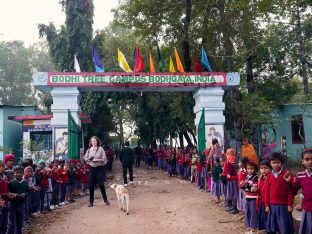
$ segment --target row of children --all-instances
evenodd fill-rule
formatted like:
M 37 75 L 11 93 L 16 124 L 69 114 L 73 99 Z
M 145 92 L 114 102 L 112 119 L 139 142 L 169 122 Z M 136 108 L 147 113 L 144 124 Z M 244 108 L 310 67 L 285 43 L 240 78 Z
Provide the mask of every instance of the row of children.
M 15 159 L 13 155 L 7 154 L 4 158 L 4 162 L 0 160 L 0 234 L 5 233 L 21 233 L 22 228 L 26 226 L 28 221 L 32 218 L 61 207 L 71 202 L 75 201 L 76 198 L 87 194 L 88 172 L 88 166 L 85 164 L 81 164 L 80 160 L 71 159 L 68 163 L 63 160 L 54 160 L 52 164 L 48 165 L 41 159 L 35 165 L 32 159 L 25 159 L 20 165 L 13 167 Z
M 283 154 L 276 152 L 272 153 L 270 158 L 263 160 L 259 163 L 254 160 L 250 160 L 246 157 L 239 158 L 238 167 L 238 171 L 236 164 L 237 158 L 233 149 L 227 149 L 225 156 L 218 146 L 218 142 L 213 140 L 212 148 L 200 155 L 195 147 L 188 151 L 181 149 L 175 150 L 170 147 L 160 147 L 157 151 L 158 167 L 162 170 L 167 171 L 170 176 L 177 175 L 184 179 L 188 178 L 193 182 L 201 189 L 212 192 L 216 197 L 216 203 L 220 203 L 222 194 L 224 197 L 224 205 L 226 210 L 231 214 L 235 214 L 239 212 L 244 212 L 247 233 L 274 233 L 278 232 L 282 234 L 294 233 L 294 228 L 292 214 L 294 201 L 294 197 L 301 188 L 303 194 L 302 205 L 303 209 L 299 234 L 312 234 L 312 149 L 305 149 L 302 153 L 302 163 L 305 169 L 305 172 L 299 172 L 296 177 L 291 176 L 289 172 L 283 167 Z M 260 169 L 260 173 L 258 176 L 258 169 Z

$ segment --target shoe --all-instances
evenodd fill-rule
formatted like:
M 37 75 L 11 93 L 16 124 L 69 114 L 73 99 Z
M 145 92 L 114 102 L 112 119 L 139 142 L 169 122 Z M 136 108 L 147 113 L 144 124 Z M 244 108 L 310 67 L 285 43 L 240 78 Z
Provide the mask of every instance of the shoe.
M 231 214 L 236 214 L 240 212 L 235 208 L 235 209 L 229 212 Z
M 50 210 L 55 210 L 56 209 L 54 205 L 51 205 L 50 208 Z
M 87 206 L 89 207 L 93 207 L 93 203 L 91 203 Z
M 62 206 L 65 206 L 66 204 L 67 203 L 63 202 L 59 204 Z
M 108 200 L 106 201 L 103 202 L 108 206 L 110 205 L 110 203 Z
M 124 187 L 128 187 L 128 184 L 126 183 L 125 182 Z
M 58 205 L 53 206 L 56 208 L 54 209 L 58 209 L 62 208 Z
M 232 206 L 229 207 L 225 209 L 227 212 L 233 211 L 231 210 L 236 209 Z
M 135 183 L 132 181 L 131 180 L 129 184 L 132 185 Z

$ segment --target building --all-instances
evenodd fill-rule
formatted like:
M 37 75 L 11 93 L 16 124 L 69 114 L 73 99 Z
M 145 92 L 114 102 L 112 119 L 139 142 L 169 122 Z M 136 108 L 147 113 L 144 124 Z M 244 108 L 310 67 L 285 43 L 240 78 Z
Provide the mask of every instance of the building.
M 266 140 L 268 144 L 275 143 L 278 145 L 272 150 L 281 151 L 287 153 L 288 157 L 294 160 L 300 159 L 300 155 L 302 151 L 305 147 L 312 147 L 312 133 L 308 130 L 312 129 L 312 103 L 308 103 L 306 104 L 285 104 L 276 110 L 273 115 L 274 117 L 273 125 L 263 125 L 261 129 L 261 138 Z
M 11 121 L 7 118 L 10 116 L 25 115 L 31 115 L 44 114 L 37 106 L 16 106 L 4 105 L 0 105 L 0 146 L 4 148 L 4 150 L 0 152 L 0 158 L 2 161 L 4 153 L 8 153 L 9 149 L 12 148 L 15 156 L 18 158 L 22 156 L 21 143 L 23 137 L 22 130 L 22 125 L 17 122 Z

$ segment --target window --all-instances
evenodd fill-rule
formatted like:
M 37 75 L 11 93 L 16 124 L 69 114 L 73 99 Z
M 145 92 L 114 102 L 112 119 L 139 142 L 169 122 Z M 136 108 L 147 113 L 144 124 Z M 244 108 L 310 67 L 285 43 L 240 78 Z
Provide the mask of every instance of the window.
M 304 144 L 305 140 L 304 128 L 304 124 L 302 115 L 295 115 L 297 116 L 292 116 L 291 119 L 292 138 L 292 143 L 295 144 Z
M 45 150 L 52 150 L 52 131 L 39 131 L 37 132 L 33 131 L 35 132 L 30 132 L 30 139 L 38 143 L 43 142 L 41 149 L 42 151 Z

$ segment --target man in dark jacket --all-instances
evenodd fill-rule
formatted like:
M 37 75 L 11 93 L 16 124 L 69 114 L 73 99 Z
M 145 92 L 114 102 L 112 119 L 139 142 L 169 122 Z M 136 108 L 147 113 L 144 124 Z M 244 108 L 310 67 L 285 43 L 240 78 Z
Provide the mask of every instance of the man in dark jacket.
M 132 165 L 134 161 L 134 157 L 133 152 L 129 147 L 129 141 L 125 142 L 125 147 L 121 150 L 120 155 L 120 160 L 122 164 L 123 173 L 124 185 L 125 187 L 128 186 L 127 179 L 127 169 L 129 169 L 130 183 L 131 184 L 133 184 L 133 172 Z

